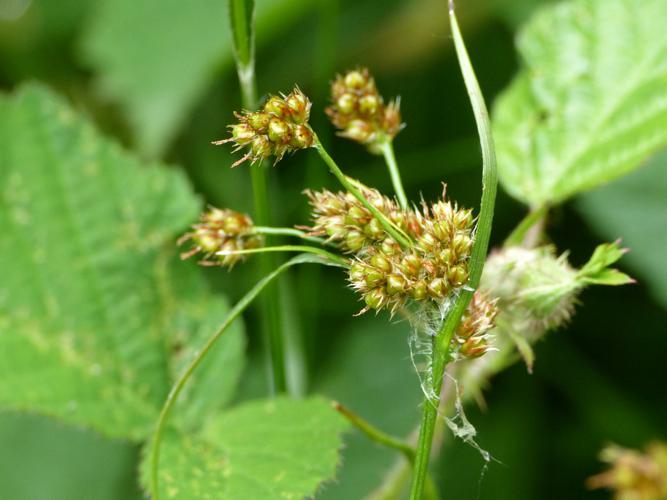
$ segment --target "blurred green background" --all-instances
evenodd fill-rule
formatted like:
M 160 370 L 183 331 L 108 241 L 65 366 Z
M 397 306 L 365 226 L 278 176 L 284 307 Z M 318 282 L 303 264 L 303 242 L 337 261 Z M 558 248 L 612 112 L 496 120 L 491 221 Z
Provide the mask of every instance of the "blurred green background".
M 448 499 L 522 499 L 607 498 L 607 493 L 585 491 L 584 479 L 600 470 L 597 452 L 608 441 L 635 448 L 654 438 L 667 438 L 667 404 L 664 369 L 667 292 L 667 155 L 661 154 L 635 173 L 556 209 L 548 229 L 560 251 L 571 250 L 571 262 L 582 265 L 599 242 L 621 237 L 632 250 L 620 266 L 639 280 L 636 286 L 588 289 L 571 324 L 536 346 L 537 362 L 532 377 L 520 363 L 494 379 L 486 394 L 486 410 L 470 407 L 467 415 L 478 429 L 479 443 L 498 460 L 485 468 L 478 451 L 448 436 L 437 469 Z M 245 168 L 231 170 L 229 149 L 209 146 L 212 139 L 220 138 L 240 101 L 226 25 L 225 0 L 0 0 L 0 87 L 9 92 L 26 80 L 40 80 L 68 98 L 79 111 L 92 117 L 98 128 L 144 158 L 158 158 L 186 171 L 196 190 L 211 204 L 252 212 L 249 177 Z M 369 155 L 356 144 L 336 139 L 323 113 L 333 74 L 361 64 L 370 67 L 385 98 L 400 95 L 405 128 L 394 143 L 408 195 L 433 199 L 447 182 L 449 195 L 466 206 L 476 206 L 479 198 L 480 166 L 476 130 L 449 37 L 443 0 L 266 0 L 257 2 L 259 93 L 286 91 L 296 82 L 313 100 L 313 123 L 346 173 L 388 192 L 391 187 L 381 159 Z M 405 323 L 390 323 L 388 316 L 352 318 L 359 306 L 340 272 L 307 267 L 292 274 L 286 284 L 293 294 L 291 325 L 303 333 L 308 390 L 336 398 L 391 433 L 407 434 L 417 423 L 421 393 L 409 360 Z M 0 413 L 0 498 L 12 500 L 140 499 L 136 478 L 138 448 L 32 416 Z M 509 83 L 518 66 L 513 40 L 517 29 L 546 0 L 468 0 L 459 4 L 462 28 L 488 103 Z M 290 157 L 270 172 L 271 204 L 275 220 L 285 226 L 308 222 L 303 188 L 337 187 L 312 151 Z M 322 499 L 360 499 L 377 485 L 395 456 L 351 433 L 338 481 L 323 488 Z M 267 389 L 256 322 L 247 315 L 250 363 L 238 394 L 239 400 L 265 395 Z M 216 268 L 205 273 L 215 286 L 235 299 L 251 284 L 253 261 L 229 274 Z M 500 192 L 492 239 L 499 244 L 525 213 L 525 208 Z

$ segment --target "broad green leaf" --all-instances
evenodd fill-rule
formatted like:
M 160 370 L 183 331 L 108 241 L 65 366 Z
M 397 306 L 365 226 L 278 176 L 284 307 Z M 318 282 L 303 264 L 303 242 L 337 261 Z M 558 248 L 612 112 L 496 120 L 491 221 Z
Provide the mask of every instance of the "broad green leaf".
M 590 189 L 639 167 L 649 155 L 667 144 L 667 13 L 664 0 L 575 0 L 542 9 L 518 36 L 518 47 L 523 60 L 523 68 L 495 106 L 493 123 L 502 184 L 512 196 L 532 206 L 560 203 L 578 192 Z
M 347 422 L 322 398 L 303 400 L 279 398 L 247 403 L 211 419 L 199 433 L 191 435 L 170 431 L 165 435 L 160 462 L 160 477 L 161 499 L 228 499 L 232 500 L 299 499 L 313 496 L 322 483 L 333 478 L 340 460 L 338 452 L 342 446 L 341 434 L 347 429 Z
M 220 68 L 231 68 L 233 61 L 226 0 L 101 0 L 84 35 L 82 47 L 83 57 L 96 72 L 98 86 L 104 95 L 120 105 L 136 135 L 137 144 L 141 151 L 150 156 L 159 155 L 178 130 L 191 108 L 209 87 Z M 257 0 L 256 12 L 258 31 L 272 32 L 290 22 L 308 4 L 303 0 Z M 237 100 L 237 91 L 235 87 L 228 91 L 228 99 Z
M 94 432 L 68 427 L 43 417 L 0 413 L 0 498 L 11 500 L 78 500 L 83 499 L 106 500 L 139 500 L 143 498 L 136 477 L 138 454 L 137 446 L 131 443 L 105 439 Z
M 631 250 L 623 259 L 628 266 L 635 270 L 640 283 L 645 283 L 652 291 L 655 298 L 667 308 L 667 267 L 664 262 L 667 251 L 667 170 L 667 150 L 655 157 L 644 167 L 624 178 L 582 197 L 577 206 L 588 221 L 592 230 L 609 239 L 621 238 L 624 246 Z
M 0 244 L 1 271 L 0 296 L 0 408 L 45 414 L 79 426 L 90 427 L 106 435 L 139 439 L 147 436 L 171 384 L 172 355 L 178 343 L 186 353 L 224 314 L 227 306 L 221 298 L 211 295 L 194 265 L 176 261 L 173 237 L 195 218 L 200 206 L 182 174 L 160 165 L 144 166 L 112 142 L 100 137 L 88 122 L 76 116 L 63 102 L 42 87 L 27 86 L 11 97 L 0 97 Z M 228 355 L 241 356 L 242 340 L 229 340 L 230 352 L 217 352 L 219 374 L 202 372 L 202 379 L 222 381 L 220 401 L 226 400 L 240 368 L 238 360 L 229 361 Z M 196 403 L 204 394 L 189 394 L 196 407 L 207 406 Z

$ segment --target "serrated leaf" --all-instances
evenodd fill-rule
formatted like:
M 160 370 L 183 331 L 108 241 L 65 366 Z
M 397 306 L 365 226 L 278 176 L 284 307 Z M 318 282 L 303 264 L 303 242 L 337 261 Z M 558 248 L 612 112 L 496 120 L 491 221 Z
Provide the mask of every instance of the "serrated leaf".
M 144 166 L 112 142 L 101 138 L 89 123 L 76 116 L 64 103 L 44 88 L 29 85 L 12 97 L 0 97 L 0 256 L 3 278 L 0 282 L 0 408 L 46 414 L 79 426 L 91 427 L 107 435 L 141 440 L 148 434 L 171 384 L 169 365 L 175 337 L 187 344 L 193 341 L 192 333 L 220 319 L 227 311 L 223 299 L 211 295 L 194 265 L 177 262 L 173 245 L 174 235 L 195 218 L 200 206 L 182 174 L 160 165 Z
M 606 238 L 622 238 L 623 244 L 631 250 L 623 259 L 630 268 L 636 271 L 639 282 L 647 285 L 656 299 L 667 307 L 667 267 L 665 263 L 667 244 L 667 202 L 667 150 L 653 158 L 649 164 L 628 176 L 600 189 L 582 196 L 577 206 L 589 222 L 591 230 Z
M 620 259 L 628 251 L 620 247 L 619 241 L 612 243 L 606 243 L 598 246 L 589 260 L 577 273 L 577 281 L 587 285 L 591 284 L 615 286 L 633 283 L 634 281 L 631 277 L 616 269 L 608 268 Z
M 599 272 L 618 261 L 628 251 L 620 247 L 619 242 L 613 243 L 606 243 L 599 245 L 594 251 L 591 257 L 585 265 L 580 269 L 580 274 L 594 274 Z
M 159 155 L 174 135 L 192 107 L 210 85 L 219 68 L 231 68 L 233 61 L 226 2 L 221 0 L 192 0 L 186 3 L 180 0 L 100 0 L 98 7 L 85 31 L 82 44 L 82 57 L 96 71 L 98 87 L 106 97 L 120 104 L 134 131 L 139 149 L 150 157 Z M 304 0 L 257 0 L 256 12 L 259 35 L 264 36 L 263 31 L 272 31 L 290 21 L 309 3 Z M 237 95 L 234 88 L 227 95 Z
M 667 25 L 667 11 L 664 0 L 574 0 L 543 9 L 519 35 L 518 45 L 524 67 L 506 92 L 499 98 L 494 110 L 493 128 L 497 146 L 501 182 L 511 195 L 532 206 L 560 203 L 578 192 L 590 189 L 639 167 L 649 155 L 667 144 L 667 40 L 664 30 Z
M 611 286 L 617 286 L 634 283 L 636 281 L 626 274 L 616 269 L 605 269 L 593 274 L 585 275 L 580 278 L 580 281 L 586 284 L 604 285 Z
M 314 495 L 322 483 L 333 478 L 340 460 L 338 452 L 342 445 L 341 435 L 348 427 L 347 422 L 331 407 L 330 403 L 320 398 L 301 400 L 278 398 L 247 403 L 211 419 L 199 434 L 187 435 L 172 431 L 165 434 L 160 463 L 160 497 L 167 499 L 227 499 L 234 500 L 299 499 Z M 144 473 L 148 465 L 144 461 Z

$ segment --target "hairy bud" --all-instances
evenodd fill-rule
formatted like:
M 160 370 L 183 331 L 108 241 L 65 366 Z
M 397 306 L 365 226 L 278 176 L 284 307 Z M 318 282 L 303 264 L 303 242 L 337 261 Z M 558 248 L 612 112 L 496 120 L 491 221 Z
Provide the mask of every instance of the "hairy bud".
M 562 326 L 573 314 L 578 294 L 582 289 L 591 284 L 619 285 L 632 282 L 631 278 L 609 266 L 618 260 L 626 252 L 615 243 L 599 245 L 588 263 L 578 270 L 569 264 L 565 255 L 557 256 L 555 248 L 548 246 L 531 249 L 519 247 L 510 247 L 494 252 L 487 258 L 480 288 L 498 300 L 503 327 L 498 329 L 499 334 L 516 344 L 524 358 L 530 371 L 534 357 L 530 345 L 545 335 L 548 331 Z

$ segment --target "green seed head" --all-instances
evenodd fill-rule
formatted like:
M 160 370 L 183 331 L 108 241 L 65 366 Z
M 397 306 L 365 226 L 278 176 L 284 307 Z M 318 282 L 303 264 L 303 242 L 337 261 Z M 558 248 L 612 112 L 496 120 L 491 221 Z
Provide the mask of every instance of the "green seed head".
M 257 133 L 262 134 L 266 133 L 268 125 L 271 118 L 268 113 L 258 112 L 253 113 L 249 113 L 247 116 L 247 124 Z
M 384 290 L 380 288 L 376 288 L 368 292 L 364 296 L 364 300 L 367 306 L 372 309 L 380 309 L 386 300 L 386 296 Z
M 297 88 L 292 91 L 288 96 L 286 96 L 284 101 L 289 112 L 289 115 L 293 122 L 297 124 L 304 124 L 308 122 L 310 113 L 311 103 L 309 99 Z
M 337 99 L 336 104 L 339 112 L 343 114 L 348 115 L 354 112 L 355 108 L 356 98 L 353 94 L 349 93 L 344 93 Z
M 264 105 L 263 110 L 264 112 L 269 113 L 274 116 L 280 118 L 287 116 L 289 113 L 289 109 L 287 105 L 283 99 L 277 96 L 271 96 Z
M 407 283 L 405 279 L 399 275 L 395 274 L 390 274 L 387 279 L 386 291 L 390 295 L 394 295 L 402 293 L 406 290 Z
M 282 119 L 274 117 L 270 119 L 268 126 L 268 136 L 270 141 L 274 143 L 281 144 L 285 144 L 289 142 L 291 138 L 291 134 L 290 129 L 286 121 Z

